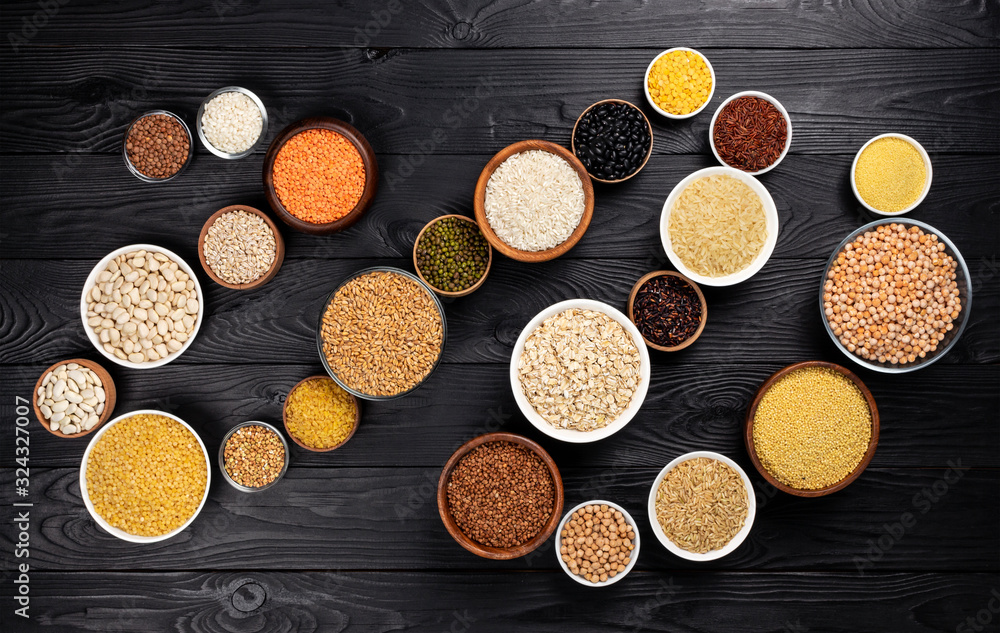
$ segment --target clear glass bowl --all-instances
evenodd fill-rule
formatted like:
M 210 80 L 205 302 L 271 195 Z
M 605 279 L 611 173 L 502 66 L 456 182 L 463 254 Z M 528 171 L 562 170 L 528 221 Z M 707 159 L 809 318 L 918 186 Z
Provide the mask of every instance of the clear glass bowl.
M 145 182 L 152 183 L 166 182 L 176 178 L 190 165 L 194 152 L 194 141 L 190 129 L 184 120 L 179 116 L 171 112 L 164 110 L 154 110 L 146 112 L 135 118 L 126 130 L 125 134 L 122 141 L 122 155 L 125 163 L 130 172 L 139 179 Z M 180 123 L 188 138 L 189 144 L 189 149 L 187 157 L 179 170 L 171 176 L 164 178 L 154 178 L 141 173 L 129 159 L 126 147 L 128 136 L 136 122 L 147 116 L 152 115 L 165 115 L 171 117 Z
M 818 301 L 820 316 L 826 331 L 838 349 L 851 360 L 861 366 L 876 372 L 895 374 L 911 372 L 927 366 L 937 361 L 953 348 L 967 325 L 971 311 L 972 293 L 969 270 L 963 257 L 953 242 L 937 229 L 925 223 L 911 219 L 895 218 L 885 218 L 868 223 L 849 234 L 837 247 L 829 258 L 820 281 Z M 824 287 L 829 272 L 838 255 L 848 243 L 852 242 L 860 235 L 877 227 L 891 224 L 900 224 L 906 227 L 916 226 L 928 234 L 935 234 L 946 247 L 945 252 L 955 259 L 958 264 L 956 271 L 956 277 L 962 308 L 961 312 L 951 331 L 946 333 L 944 340 L 940 342 L 937 350 L 916 362 L 899 365 L 869 361 L 849 351 L 834 333 L 825 314 L 824 299 Z
M 319 316 L 317 327 L 317 348 L 319 356 L 324 368 L 334 381 L 350 394 L 362 399 L 375 401 L 388 400 L 405 396 L 421 386 L 434 372 L 441 363 L 447 338 L 447 324 L 443 306 L 439 299 L 431 288 L 412 273 L 397 268 L 381 266 L 363 269 L 351 275 L 342 281 L 326 298 Z M 371 395 L 355 390 L 344 383 L 336 374 L 331 367 L 323 351 L 323 338 L 322 334 L 323 318 L 336 293 L 348 283 L 354 279 L 373 272 L 391 272 L 405 277 L 417 283 L 432 299 L 438 311 L 442 326 L 442 341 L 438 356 L 427 375 L 418 383 L 407 390 L 393 395 Z
M 290 462 L 290 448 L 288 442 L 282 433 L 273 425 L 260 421 L 247 421 L 233 427 L 224 437 L 220 445 L 218 456 L 219 468 L 225 480 L 236 489 L 245 492 L 260 492 L 272 487 L 283 478 L 288 469 Z M 225 448 L 229 440 L 235 432 L 243 427 L 258 426 L 263 427 L 275 433 L 280 439 L 284 448 L 284 463 L 280 472 L 274 480 L 269 483 L 259 487 L 251 487 L 240 484 L 232 479 L 225 466 Z
M 256 94 L 249 90 L 238 86 L 228 86 L 219 89 L 209 94 L 199 107 L 196 120 L 196 130 L 203 145 L 208 151 L 217 156 L 226 159 L 240 159 L 251 155 L 264 139 L 268 131 L 268 116 L 265 106 Z M 213 146 L 208 140 L 203 131 L 202 120 L 206 106 L 214 97 L 227 92 L 235 92 L 243 94 L 250 98 L 257 105 L 262 117 L 262 126 L 260 134 L 250 147 L 240 153 L 228 153 Z

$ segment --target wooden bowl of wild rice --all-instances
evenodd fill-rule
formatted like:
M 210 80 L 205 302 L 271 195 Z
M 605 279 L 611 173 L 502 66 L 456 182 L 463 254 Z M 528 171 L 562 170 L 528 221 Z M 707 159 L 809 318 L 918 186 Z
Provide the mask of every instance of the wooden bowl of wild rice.
M 479 176 L 475 190 L 474 207 L 476 220 L 490 245 L 506 256 L 516 260 L 531 263 L 549 261 L 564 254 L 579 242 L 589 226 L 593 214 L 594 198 L 592 182 L 584 166 L 572 152 L 556 144 L 541 140 L 525 140 L 511 145 L 498 152 L 487 164 Z

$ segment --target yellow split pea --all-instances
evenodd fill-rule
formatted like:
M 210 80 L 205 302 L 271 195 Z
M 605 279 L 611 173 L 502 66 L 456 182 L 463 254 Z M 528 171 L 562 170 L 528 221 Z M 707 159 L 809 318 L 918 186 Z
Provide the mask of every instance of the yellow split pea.
M 712 81 L 711 72 L 704 58 L 699 54 L 692 51 L 677 50 L 665 54 L 655 61 L 649 73 L 648 86 L 649 93 L 656 105 L 663 110 L 674 115 L 687 115 L 698 109 L 708 100 L 712 90 Z
M 858 159 L 855 171 L 855 181 L 858 192 L 866 203 L 877 210 L 887 213 L 897 213 L 914 204 L 923 192 L 927 178 L 926 167 L 922 156 L 914 145 L 903 139 L 892 137 L 884 137 L 873 142 L 864 149 Z

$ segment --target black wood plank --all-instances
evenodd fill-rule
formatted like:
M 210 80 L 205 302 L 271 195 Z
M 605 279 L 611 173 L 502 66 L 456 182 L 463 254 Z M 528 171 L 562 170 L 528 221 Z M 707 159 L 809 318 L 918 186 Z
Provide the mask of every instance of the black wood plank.
M 19 57 L 4 51 L 5 89 L 0 97 L 0 148 L 5 152 L 120 152 L 123 129 L 138 113 L 155 108 L 173 109 L 191 122 L 202 99 L 219 86 L 238 84 L 258 92 L 273 117 L 273 131 L 309 114 L 328 114 L 349 120 L 368 137 L 377 153 L 424 155 L 429 152 L 492 154 L 511 143 L 530 137 L 568 144 L 572 124 L 585 107 L 597 100 L 615 96 L 643 104 L 642 76 L 655 51 L 634 49 L 456 51 L 406 49 L 368 60 L 360 51 L 346 57 L 335 49 L 110 49 L 103 48 L 37 48 Z M 707 131 L 713 110 L 729 95 L 747 89 L 763 90 L 779 99 L 792 115 L 794 154 L 854 154 L 864 142 L 879 133 L 895 131 L 912 135 L 931 152 L 1000 153 L 1000 133 L 995 114 L 1000 104 L 1000 49 L 905 51 L 883 50 L 753 50 L 721 48 L 709 52 L 719 82 L 712 102 L 703 114 L 680 122 L 652 114 L 656 153 L 709 153 Z
M 443 365 L 424 387 L 398 402 L 364 403 L 362 425 L 350 443 L 333 454 L 311 452 L 292 447 L 296 466 L 395 466 L 439 468 L 462 442 L 484 433 L 501 430 L 525 434 L 541 442 L 562 465 L 593 467 L 595 479 L 623 468 L 659 468 L 676 455 L 693 450 L 712 450 L 737 457 L 745 454 L 742 432 L 746 411 L 756 390 L 780 364 L 684 366 L 660 361 L 654 368 L 650 390 L 642 410 L 623 430 L 611 438 L 589 445 L 568 445 L 547 438 L 528 423 L 514 402 L 505 365 Z M 1000 365 L 984 367 L 937 367 L 902 377 L 862 374 L 879 407 L 882 421 L 880 442 L 872 464 L 876 467 L 943 467 L 958 457 L 972 467 L 1000 467 L 1000 439 L 994 426 L 1000 405 Z M 281 426 L 281 408 L 288 390 L 303 377 L 323 371 L 318 365 L 206 366 L 180 367 L 171 365 L 158 371 L 126 371 L 109 366 L 119 392 L 116 415 L 146 407 L 169 411 L 194 424 L 214 456 L 225 433 L 235 424 L 248 420 L 265 420 Z M 77 467 L 89 440 L 66 440 L 50 435 L 29 415 L 32 434 L 31 462 L 38 467 Z M 7 367 L 0 392 L 11 395 L 0 407 L 4 419 L 14 420 L 14 396 L 27 397 L 45 365 Z M 0 442 L 13 455 L 13 435 Z
M 166 541 L 138 546 L 108 535 L 90 518 L 79 496 L 78 469 L 33 469 L 31 473 L 32 563 L 45 570 L 331 569 L 472 569 L 523 570 L 558 569 L 552 540 L 522 559 L 489 565 L 454 542 L 441 523 L 434 496 L 439 469 L 389 468 L 291 468 L 278 486 L 267 492 L 249 495 L 235 490 L 214 475 L 210 496 L 201 514 L 184 533 Z M 672 556 L 654 538 L 645 509 L 649 490 L 660 468 L 621 471 L 594 481 L 601 472 L 562 464 L 567 505 L 602 497 L 622 504 L 638 523 L 642 544 L 637 568 L 652 569 L 843 571 L 857 575 L 894 571 L 1000 571 L 1000 544 L 995 537 L 1000 511 L 995 502 L 1000 491 L 1000 470 L 968 470 L 956 455 L 957 471 L 946 469 L 895 470 L 870 469 L 848 488 L 826 498 L 806 499 L 758 490 L 760 508 L 748 539 L 730 556 L 710 563 L 694 563 Z M 14 551 L 15 526 L 5 521 L 0 539 L 5 551 Z M 7 468 L 0 472 L 0 484 L 12 490 L 14 473 Z M 895 529 L 900 522 L 903 534 L 878 540 Z
M 411 268 L 408 260 L 297 260 L 286 261 L 274 280 L 257 291 L 241 292 L 220 288 L 200 273 L 207 312 L 195 342 L 175 364 L 273 362 L 316 363 L 315 334 L 324 299 L 347 274 L 378 263 Z M 702 337 L 684 353 L 663 356 L 659 361 L 723 364 L 754 362 L 786 363 L 812 357 L 848 362 L 837 350 L 823 328 L 819 306 L 819 290 L 825 260 L 772 260 L 753 279 L 731 288 L 707 289 L 708 321 Z M 444 362 L 508 362 L 513 345 L 525 324 L 544 307 L 568 298 L 598 299 L 623 310 L 631 287 L 644 273 L 665 267 L 658 257 L 642 260 L 565 259 L 529 266 L 498 257 L 484 286 L 475 293 L 446 305 L 448 332 Z M 93 351 L 79 318 L 79 297 L 85 280 L 95 262 L 80 260 L 9 260 L 0 271 L 0 335 L 6 343 L 0 354 L 0 363 L 54 362 L 75 353 Z M 970 324 L 954 348 L 939 363 L 995 363 L 1000 357 L 1000 328 L 996 325 L 1000 306 L 1000 275 L 988 259 L 973 276 L 973 299 Z M 175 250 L 190 262 L 198 260 L 188 245 Z M 171 238 L 164 245 L 170 248 L 177 246 Z
M 3 258 L 82 258 L 94 260 L 127 243 L 160 243 L 165 237 L 180 249 L 192 250 L 204 221 L 218 208 L 239 202 L 268 210 L 260 179 L 261 155 L 237 162 L 201 155 L 177 181 L 154 187 L 140 182 L 127 171 L 119 156 L 91 155 L 83 158 L 72 155 L 20 156 L 0 156 L 0 169 L 4 174 L 4 220 L 0 226 Z M 314 257 L 329 258 L 411 257 L 413 240 L 426 222 L 443 213 L 471 214 L 471 200 L 476 180 L 490 156 L 431 155 L 409 176 L 382 188 L 368 214 L 344 234 L 326 237 L 310 236 L 285 228 L 286 258 Z M 868 220 L 850 189 L 849 174 L 853 156 L 788 156 L 777 169 L 760 177 L 777 204 L 781 229 L 773 258 L 827 258 L 843 237 Z M 659 233 L 659 218 L 665 199 L 676 183 L 693 171 L 714 164 L 709 156 L 655 156 L 639 176 L 621 185 L 597 187 L 595 216 L 583 240 L 563 258 L 664 258 Z M 931 192 L 920 207 L 906 216 L 934 225 L 956 243 L 974 271 L 1000 268 L 995 259 L 1000 243 L 1000 194 L 995 183 L 1000 157 L 941 155 L 935 157 Z M 405 173 L 406 156 L 381 155 L 383 173 Z M 70 166 L 66 160 L 76 157 L 80 162 Z
M 113 9 L 95 1 L 63 3 L 48 18 L 36 2 L 6 2 L 2 23 L 12 47 L 24 56 L 32 47 L 58 45 L 208 45 L 241 48 L 253 45 L 496 48 L 523 47 L 619 47 L 717 46 L 722 33 L 728 45 L 744 47 L 897 47 L 901 48 L 995 46 L 1000 13 L 991 2 L 940 5 L 912 0 L 894 3 L 865 0 L 830 4 L 765 1 L 747 5 L 689 0 L 666 3 L 518 2 L 511 0 L 458 4 L 437 0 L 419 3 L 398 1 L 342 3 L 329 7 L 306 0 L 250 2 L 229 0 L 159 3 L 147 0 L 116 3 Z M 37 31 L 23 25 L 25 18 L 41 25 Z

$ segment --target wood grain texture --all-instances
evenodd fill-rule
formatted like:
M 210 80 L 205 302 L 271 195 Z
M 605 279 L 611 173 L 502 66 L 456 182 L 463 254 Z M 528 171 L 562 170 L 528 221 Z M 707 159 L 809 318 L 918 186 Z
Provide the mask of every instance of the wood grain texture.
M 200 155 L 178 181 L 151 188 L 128 174 L 119 156 L 92 155 L 71 168 L 62 155 L 30 156 L 0 156 L 0 169 L 6 176 L 3 187 L 6 212 L 0 228 L 0 258 L 80 258 L 97 260 L 122 244 L 168 241 L 182 253 L 192 253 L 202 225 L 213 212 L 232 203 L 268 209 L 260 184 L 261 155 L 234 162 Z M 305 257 L 333 258 L 410 257 L 413 242 L 423 225 L 441 214 L 456 213 L 472 217 L 472 199 L 477 177 L 490 156 L 458 156 L 433 154 L 406 178 L 385 179 L 372 208 L 356 225 L 341 235 L 322 237 L 303 235 L 282 226 L 288 260 Z M 875 218 L 864 215 L 851 190 L 848 177 L 853 155 L 834 156 L 788 156 L 777 169 L 760 177 L 776 202 L 781 229 L 773 258 L 825 259 L 848 233 Z M 666 261 L 659 238 L 659 216 L 672 187 L 690 173 L 713 164 L 710 156 L 655 156 L 638 177 L 616 186 L 597 185 L 594 217 L 581 242 L 559 259 L 631 257 Z M 905 217 L 924 221 L 941 230 L 958 245 L 974 274 L 1000 274 L 997 258 L 1000 241 L 1000 195 L 994 180 L 1000 169 L 1000 157 L 934 156 L 934 181 L 925 203 Z M 407 156 L 380 155 L 383 173 L 402 174 Z
M 286 260 L 274 280 L 256 291 L 244 292 L 225 289 L 215 284 L 204 283 L 206 317 L 194 343 L 172 364 L 278 362 L 316 363 L 316 331 L 324 298 L 349 274 L 374 265 L 395 265 L 409 270 L 409 260 Z M 824 330 L 819 309 L 819 288 L 825 260 L 773 260 L 753 278 L 732 288 L 704 288 L 710 314 L 702 337 L 688 349 L 656 362 L 725 365 L 752 362 L 788 363 L 816 358 L 848 363 Z M 573 298 L 595 299 L 623 309 L 633 283 L 645 273 L 665 268 L 661 258 L 651 257 L 647 260 L 562 259 L 529 266 L 498 257 L 485 284 L 475 293 L 445 305 L 448 333 L 443 360 L 447 363 L 508 363 L 519 332 L 538 312 L 556 302 Z M 0 271 L 0 335 L 6 343 L 0 354 L 0 363 L 51 362 L 92 349 L 79 318 L 79 295 L 94 262 L 79 260 L 11 260 Z M 1000 275 L 987 270 L 973 277 L 974 295 L 969 326 L 940 364 L 997 362 L 1000 357 L 1000 328 L 996 327 L 1000 304 Z M 159 243 L 192 263 L 191 249 L 166 238 Z
M 524 434 L 541 443 L 561 465 L 593 467 L 595 479 L 619 468 L 660 468 L 676 455 L 695 450 L 713 450 L 739 459 L 747 457 L 742 436 L 744 417 L 756 390 L 781 364 L 687 366 L 668 359 L 654 362 L 650 392 L 642 409 L 622 431 L 594 445 L 570 446 L 543 436 L 521 414 L 511 394 L 506 365 L 442 365 L 423 388 L 400 400 L 365 403 L 359 430 L 347 445 L 326 456 L 293 447 L 293 468 L 389 466 L 439 468 L 462 443 L 484 433 L 501 430 Z M 871 466 L 908 468 L 943 467 L 956 458 L 973 467 L 1000 467 L 1000 438 L 993 423 L 1000 406 L 1000 366 L 981 367 L 936 365 L 927 370 L 899 376 L 860 374 L 874 395 L 882 417 L 881 439 Z M 282 406 L 288 391 L 301 379 L 320 371 L 318 362 L 311 365 L 171 365 L 156 372 L 112 370 L 119 387 L 118 414 L 147 407 L 166 410 L 193 424 L 214 456 L 225 433 L 241 421 L 262 420 L 281 426 Z M 32 437 L 32 463 L 39 467 L 78 467 L 87 441 L 63 440 L 39 432 Z M 0 382 L 0 393 L 26 395 L 45 365 L 7 366 Z M 13 397 L 0 403 L 0 415 L 14 419 Z M 0 436 L 0 449 L 13 455 L 13 436 Z
M 835 3 L 765 1 L 736 5 L 720 0 L 700 1 L 597 3 L 575 0 L 557 3 L 502 0 L 465 5 L 436 0 L 425 2 L 355 2 L 338 4 L 335 12 L 307 0 L 246 2 L 242 0 L 159 3 L 147 0 L 118 3 L 112 12 L 95 2 L 74 2 L 62 7 L 22 49 L 22 55 L 35 48 L 56 45 L 105 45 L 110 41 L 125 45 L 154 46 L 214 43 L 225 46 L 286 46 L 506 48 L 526 46 L 551 48 L 639 46 L 662 49 L 679 40 L 692 47 L 717 46 L 722 32 L 728 45 L 750 48 L 765 46 L 801 48 L 832 47 L 995 47 L 1000 11 L 994 3 L 967 1 L 940 5 L 913 0 L 886 2 L 863 0 Z M 23 17 L 31 18 L 38 10 L 37 2 L 6 2 L 1 30 L 20 32 Z
M 209 92 L 226 85 L 242 85 L 254 91 L 269 110 L 269 139 L 287 124 L 310 115 L 329 115 L 350 123 L 366 136 L 377 154 L 416 154 L 415 162 L 428 153 L 490 154 L 523 139 L 539 138 L 569 146 L 571 129 L 582 110 L 601 98 L 618 97 L 643 105 L 642 76 L 655 51 L 637 49 L 609 50 L 525 50 L 469 51 L 396 49 L 372 61 L 341 55 L 334 49 L 245 49 L 236 54 L 224 49 L 43 48 L 16 57 L 4 51 L 5 89 L 1 95 L 0 149 L 4 153 L 62 152 L 66 153 L 119 152 L 125 127 L 137 113 L 165 107 L 190 121 Z M 891 130 L 915 137 L 933 157 L 939 153 L 1000 154 L 1000 133 L 995 114 L 1000 105 L 1000 49 L 903 51 L 885 50 L 754 50 L 718 48 L 708 53 L 719 81 L 706 113 L 683 121 L 668 120 L 643 107 L 653 124 L 655 154 L 696 153 L 711 156 L 707 134 L 712 112 L 731 94 L 752 87 L 778 98 L 792 117 L 794 132 L 790 154 L 854 154 L 872 136 Z M 195 161 L 224 162 L 200 148 Z M 174 183 L 144 188 L 157 191 Z
M 295 468 L 294 463 L 278 486 L 250 496 L 214 478 L 209 498 L 198 518 L 182 533 L 166 541 L 139 546 L 115 538 L 98 527 L 84 507 L 79 490 L 79 469 L 32 469 L 34 504 L 30 516 L 39 528 L 33 533 L 31 559 L 36 569 L 53 570 L 326 569 L 483 569 L 485 562 L 453 541 L 441 521 L 434 496 L 441 465 L 434 468 Z M 758 508 L 754 527 L 744 543 L 728 557 L 707 563 L 695 563 L 672 556 L 656 541 L 644 510 L 650 487 L 661 467 L 599 473 L 580 467 L 561 467 L 568 507 L 601 496 L 631 508 L 644 544 L 636 569 L 760 570 L 865 572 L 912 571 L 1000 571 L 1000 544 L 995 537 L 1000 511 L 994 502 L 1000 492 L 1000 470 L 969 470 L 943 484 L 948 469 L 888 470 L 870 468 L 846 490 L 818 499 L 798 498 L 757 488 Z M 558 569 L 552 539 L 521 559 L 489 562 L 493 571 Z M 0 545 L 13 552 L 15 527 L 7 521 L 0 529 Z M 902 537 L 878 540 L 905 520 Z M 12 489 L 14 473 L 0 470 L 0 484 Z

